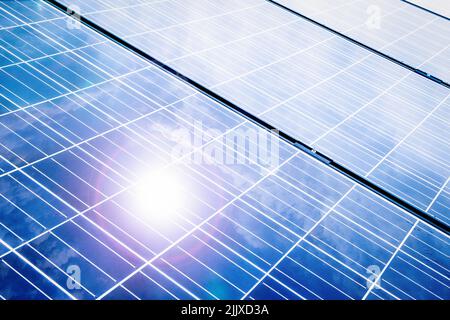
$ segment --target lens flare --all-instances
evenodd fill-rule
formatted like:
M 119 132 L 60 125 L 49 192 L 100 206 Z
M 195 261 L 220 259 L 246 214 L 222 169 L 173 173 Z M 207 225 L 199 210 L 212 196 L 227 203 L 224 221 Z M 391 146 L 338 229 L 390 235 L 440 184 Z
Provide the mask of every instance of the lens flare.
M 167 221 L 182 208 L 186 203 L 181 181 L 176 175 L 169 171 L 165 171 L 163 172 L 146 174 L 138 183 L 134 190 L 134 195 L 136 199 L 137 209 L 142 217 L 146 220 L 155 221 Z

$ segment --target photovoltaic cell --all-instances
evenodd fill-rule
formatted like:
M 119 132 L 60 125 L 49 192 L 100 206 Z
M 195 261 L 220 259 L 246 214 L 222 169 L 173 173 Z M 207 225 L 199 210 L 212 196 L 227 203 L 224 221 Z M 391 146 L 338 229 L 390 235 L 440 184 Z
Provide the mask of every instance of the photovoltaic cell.
M 407 70 L 336 35 L 265 1 L 228 2 L 208 1 L 170 1 L 138 4 L 129 8 L 105 0 L 95 1 L 98 12 L 88 12 L 81 2 L 77 2 L 85 16 L 200 83 L 299 140 L 316 148 L 335 160 L 444 222 L 449 223 L 447 202 L 436 199 L 449 197 L 445 189 L 450 172 L 448 135 L 450 94 L 448 89 Z M 406 4 L 401 4 L 403 12 L 418 11 Z M 139 19 L 136 10 L 147 18 Z M 391 39 L 389 43 L 396 43 L 398 39 Z M 435 206 L 437 200 L 441 205 Z M 436 41 L 441 44 L 447 41 Z
M 278 165 L 266 164 L 252 154 L 225 142 L 240 132 L 266 132 L 257 126 L 122 48 L 83 26 L 72 30 L 67 39 L 67 19 L 43 2 L 39 2 L 35 24 L 25 23 L 6 29 L 13 36 L 25 26 L 32 27 L 23 40 L 32 46 L 14 45 L 7 52 L 18 61 L 2 65 L 1 93 L 3 112 L 0 116 L 1 131 L 0 218 L 0 299 L 7 299 L 250 299 L 267 298 L 320 299 L 331 298 L 346 299 L 449 298 L 450 272 L 448 268 L 449 238 L 441 233 L 272 135 L 279 150 Z M 170 195 L 174 201 L 178 190 L 190 200 L 163 218 L 142 204 L 141 181 L 149 172 L 154 179 L 158 170 L 174 180 Z M 220 164 L 210 151 L 230 150 L 244 158 L 243 163 Z M 34 8 L 36 1 L 21 1 L 1 10 L 6 22 L 17 18 L 13 10 Z M 78 291 L 67 287 L 68 275 L 78 268 L 81 272 Z M 180 138 L 199 135 L 194 149 L 189 144 L 179 153 L 172 152 L 182 145 Z M 380 289 L 373 280 L 373 268 L 379 268 Z M 191 160 L 207 155 L 209 161 L 198 163 Z M 164 187 L 160 179 L 153 189 Z

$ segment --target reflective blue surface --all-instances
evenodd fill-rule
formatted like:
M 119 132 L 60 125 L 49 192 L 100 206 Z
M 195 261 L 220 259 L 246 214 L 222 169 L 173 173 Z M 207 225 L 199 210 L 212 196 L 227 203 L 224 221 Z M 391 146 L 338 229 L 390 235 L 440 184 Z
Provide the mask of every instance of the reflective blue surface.
M 68 19 L 43 2 L 29 1 L 0 2 L 0 42 L 23 31 L 24 25 L 31 30 L 17 42 L 8 40 L 9 48 L 0 68 L 0 171 L 0 299 L 411 299 L 415 298 L 450 299 L 449 238 L 384 200 L 271 134 L 270 163 L 261 147 L 265 131 L 176 79 L 85 27 L 67 29 Z M 320 56 L 313 54 L 303 68 L 308 82 L 287 64 L 261 71 L 277 77 L 285 72 L 297 77 L 295 83 L 278 86 L 253 73 L 214 88 L 252 110 L 266 112 L 310 81 L 321 81 L 311 69 L 318 68 L 331 76 L 349 61 L 341 57 L 325 67 L 314 63 Z M 273 113 L 270 119 L 284 124 L 287 132 L 295 126 L 304 130 L 302 136 L 315 139 L 353 112 L 374 93 L 363 90 L 352 100 L 337 87 L 348 82 L 338 81 L 335 88 L 316 87 L 320 94 L 305 94 L 304 99 L 310 103 L 301 111 L 310 119 L 307 127 L 300 126 L 290 101 L 283 104 L 284 113 Z M 356 121 L 342 128 L 363 132 L 377 144 L 368 144 L 379 159 L 424 116 L 410 112 L 410 107 L 427 114 L 444 94 L 431 84 L 427 92 L 409 87 L 409 82 L 395 89 L 399 100 L 426 95 L 431 97 L 416 105 L 392 109 L 400 117 L 408 116 L 402 124 L 383 122 L 393 133 L 384 139 Z M 444 131 L 448 102 L 437 109 L 410 138 L 420 142 L 432 127 Z M 192 1 L 193 14 L 179 14 L 180 22 L 200 17 L 197 8 L 210 15 L 238 5 L 238 1 L 218 2 L 212 7 Z M 231 75 L 270 61 L 271 55 L 290 54 L 281 50 L 261 53 L 260 60 L 233 62 L 224 69 Z M 445 188 L 438 192 L 429 210 L 444 219 L 448 201 L 448 180 Z M 428 159 L 445 161 L 445 150 L 422 147 Z M 178 7 L 170 1 L 143 5 L 153 10 L 174 10 Z M 356 156 L 360 161 L 351 164 L 363 173 L 371 168 L 370 158 Z M 430 164 L 425 172 L 437 184 L 446 173 L 436 172 Z M 311 27 L 310 42 L 328 38 L 322 31 Z M 379 120 L 383 113 L 366 120 L 362 112 L 352 118 L 362 123 Z M 257 136 L 258 140 L 246 140 L 244 146 L 236 143 L 242 133 Z M 113 3 L 118 6 L 139 6 L 141 2 L 121 0 Z M 252 35 L 260 28 L 259 23 L 241 28 Z M 345 50 L 339 39 L 333 38 L 331 50 Z M 27 20 L 21 20 L 16 11 L 34 10 Z M 275 10 L 270 19 L 281 21 L 289 16 Z M 87 2 L 90 10 L 103 10 L 99 1 Z M 207 81 L 217 82 L 217 76 L 203 68 Z M 240 161 L 224 162 L 223 154 L 236 156 Z M 229 51 L 243 59 L 242 46 Z M 335 145 L 349 134 L 336 132 Z M 161 48 L 158 54 L 179 54 L 168 48 Z M 332 106 L 339 98 L 346 101 L 342 108 Z M 260 1 L 247 1 L 245 5 L 262 7 Z M 326 112 L 313 107 L 318 103 L 327 107 Z M 361 51 L 350 51 L 354 57 L 365 56 Z M 424 196 L 433 197 L 433 192 L 420 189 Z M 250 90 L 238 90 L 234 83 L 239 83 Z M 237 24 L 244 13 L 235 12 Z M 385 82 L 374 76 L 372 83 Z M 162 18 L 149 21 L 165 24 Z M 213 67 L 225 80 L 226 74 Z M 399 76 L 405 76 L 404 70 L 396 70 Z
M 448 58 L 450 54 L 450 25 L 449 21 L 413 6 L 403 1 L 376 0 L 372 1 L 351 1 L 347 0 L 337 1 L 321 0 L 317 1 L 309 0 L 304 1 L 288 0 L 278 0 L 277 2 L 349 36 L 367 45 L 411 66 L 422 70 L 449 83 L 450 79 L 450 62 Z M 444 14 L 449 12 L 449 6 L 445 0 L 417 1 L 412 2 Z
M 448 133 L 449 117 L 450 90 L 407 70 L 320 27 L 262 0 L 249 1 L 171 1 L 130 4 L 111 1 L 91 1 L 91 7 L 80 1 L 62 3 L 78 6 L 85 16 L 160 60 L 299 140 L 312 146 L 352 170 L 432 215 L 443 222 L 448 224 L 448 206 L 431 211 L 437 196 L 441 193 L 450 174 Z M 302 1 L 281 1 L 297 9 L 307 8 L 313 18 L 322 17 L 319 12 L 328 12 L 322 22 L 339 30 L 335 24 L 351 23 L 355 32 L 367 31 L 368 36 L 349 35 L 400 60 L 407 60 L 404 54 L 412 55 L 421 61 L 411 64 L 416 68 L 432 56 L 440 61 L 433 67 L 441 72 L 449 71 L 447 50 L 450 43 L 449 22 L 399 1 L 354 2 Z M 366 31 L 367 7 L 381 8 L 380 29 Z M 381 41 L 382 45 L 370 43 L 370 39 Z M 417 48 L 415 43 L 427 43 Z
M 412 4 L 419 6 L 424 9 L 447 18 L 448 19 L 450 19 L 450 8 L 447 3 L 443 0 L 413 0 L 408 2 Z

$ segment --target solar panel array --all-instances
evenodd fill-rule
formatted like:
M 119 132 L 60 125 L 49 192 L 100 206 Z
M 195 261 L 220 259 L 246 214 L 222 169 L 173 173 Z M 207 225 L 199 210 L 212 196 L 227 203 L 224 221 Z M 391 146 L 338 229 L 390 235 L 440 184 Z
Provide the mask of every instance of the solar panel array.
M 408 0 L 407 3 L 414 5 L 429 11 L 432 13 L 442 16 L 443 18 L 450 19 L 450 6 L 447 1 L 443 0 Z
M 349 0 L 335 1 L 324 0 L 312 1 L 279 0 L 274 2 L 282 4 L 296 11 L 314 19 L 328 26 L 405 63 L 422 70 L 450 84 L 450 62 L 448 58 L 450 54 L 450 28 L 449 21 L 425 11 L 419 9 L 403 1 L 378 0 L 374 1 L 353 1 Z M 438 7 L 445 8 L 446 5 Z
M 181 72 L 213 90 L 262 119 L 317 149 L 356 172 L 364 176 L 446 223 L 450 222 L 447 213 L 450 209 L 446 188 L 450 171 L 448 130 L 449 124 L 448 110 L 450 106 L 449 90 L 362 48 L 303 19 L 284 11 L 265 1 L 244 1 L 215 2 L 182 1 L 147 2 L 129 7 L 122 7 L 114 1 L 94 1 L 96 6 L 91 8 L 76 2 L 85 16 Z M 436 38 L 436 44 L 449 43 Z M 138 18 L 140 14 L 148 18 Z
M 263 156 L 227 144 L 227 140 L 248 131 L 264 135 L 267 131 L 91 29 L 78 23 L 43 1 L 0 1 L 0 211 L 0 299 L 445 299 L 450 298 L 449 236 L 273 135 L 267 138 L 279 147 L 277 164 L 263 162 Z M 346 166 L 448 223 L 450 202 L 448 139 L 450 98 L 448 89 L 379 57 L 311 23 L 263 1 L 105 1 L 75 2 L 82 14 L 176 69 L 296 138 L 315 147 Z M 182 204 L 161 215 L 168 208 L 157 206 L 158 200 L 140 193 L 143 182 L 157 194 Z M 218 163 L 211 150 L 231 151 L 242 159 L 241 163 Z M 195 144 L 174 155 L 182 137 L 201 137 Z M 209 161 L 191 162 L 206 155 Z

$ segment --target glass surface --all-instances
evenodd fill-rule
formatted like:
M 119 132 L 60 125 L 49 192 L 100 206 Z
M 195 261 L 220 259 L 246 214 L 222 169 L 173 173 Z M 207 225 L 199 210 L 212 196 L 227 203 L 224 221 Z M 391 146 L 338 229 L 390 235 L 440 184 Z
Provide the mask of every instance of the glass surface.
M 449 238 L 347 178 L 190 87 L 84 26 L 68 31 L 67 18 L 43 2 L 31 1 L 12 1 L 0 4 L 0 39 L 30 29 L 18 42 L 12 41 L 0 68 L 0 137 L 0 299 L 348 299 L 449 298 Z M 409 112 L 408 105 L 391 112 L 412 115 L 401 124 L 391 123 L 400 133 L 377 138 L 373 145 L 374 163 L 403 138 L 417 121 L 426 120 L 410 137 L 418 142 L 429 134 L 428 126 L 445 130 L 448 103 L 429 113 L 445 94 L 431 83 L 426 93 L 419 88 L 423 81 L 393 67 L 395 74 L 418 82 L 400 82 L 395 99 L 421 99 L 414 107 L 417 113 Z M 274 65 L 274 69 L 264 68 L 236 81 L 254 89 L 233 96 L 244 103 L 278 103 L 306 84 L 301 79 L 284 87 L 277 77 L 285 72 L 296 76 L 296 66 Z M 192 0 L 193 14 L 177 14 L 184 23 L 228 9 L 243 24 L 248 36 L 287 19 L 295 23 L 304 23 L 282 13 L 255 0 L 244 3 L 271 18 L 257 17 L 237 8 L 241 1 L 217 2 L 213 7 Z M 322 95 L 304 94 L 311 104 L 302 111 L 311 118 L 303 134 L 313 140 L 360 108 L 361 101 L 369 101 L 379 92 L 369 86 L 341 108 L 329 106 L 330 112 L 315 112 L 314 103 L 321 103 Z M 314 54 L 302 69 L 310 81 L 320 81 L 320 75 L 337 73 L 345 80 L 354 76 L 350 73 L 340 73 L 340 63 L 352 65 L 341 55 L 328 66 L 311 63 L 320 57 Z M 377 114 L 358 113 L 336 133 L 342 142 L 352 129 L 374 138 L 375 132 L 357 122 L 377 122 L 384 107 L 380 101 Z M 270 55 L 285 55 L 297 50 L 288 46 L 285 50 L 276 50 L 248 63 L 228 61 L 237 68 L 225 68 L 234 74 L 270 61 Z M 339 86 L 345 83 L 356 91 L 361 84 L 332 77 L 336 86 L 321 93 L 336 94 L 329 104 L 348 97 Z M 437 213 L 448 206 L 448 192 L 444 189 L 439 193 L 427 191 L 424 197 L 437 197 L 430 210 Z M 330 50 L 346 51 L 350 60 L 365 57 L 365 52 L 351 50 L 337 38 L 331 38 Z M 426 163 L 423 173 L 438 184 L 445 173 Z M 354 168 L 364 173 L 374 167 L 353 151 Z M 432 144 L 423 149 L 431 163 L 446 152 Z M 178 6 L 169 1 L 153 3 L 150 10 L 173 10 L 175 18 Z M 295 111 L 276 115 L 269 119 L 291 118 L 292 122 L 285 122 L 287 130 L 298 123 Z M 321 30 L 306 24 L 311 40 L 330 37 Z M 90 10 L 113 9 L 110 2 L 90 1 Z M 149 2 L 114 1 L 114 6 L 149 6 Z M 243 59 L 242 46 L 229 51 Z M 230 93 L 238 88 L 229 81 L 227 89 Z M 380 289 L 373 280 L 374 272 L 381 281 Z M 286 111 L 294 108 L 285 100 Z
M 84 6 L 83 1 L 62 1 L 66 4 L 78 6 L 85 16 L 153 56 L 295 138 L 312 146 L 336 161 L 447 224 L 449 208 L 444 201 L 439 209 L 431 210 L 440 194 L 448 195 L 445 189 L 450 172 L 448 131 L 437 132 L 449 126 L 450 90 L 412 72 L 266 1 L 182 1 L 146 2 L 127 5 L 109 1 L 95 1 L 96 11 Z M 449 22 L 405 3 L 379 0 L 372 5 L 382 11 L 381 28 L 360 36 L 354 34 L 366 30 L 367 3 L 363 1 L 281 1 L 299 11 L 306 7 L 306 16 L 317 19 L 342 32 L 340 24 L 349 24 L 353 31 L 350 36 L 400 60 L 408 62 L 409 55 L 419 61 L 409 63 L 415 67 L 436 60 L 435 69 L 445 72 L 450 69 L 447 65 L 450 36 Z

